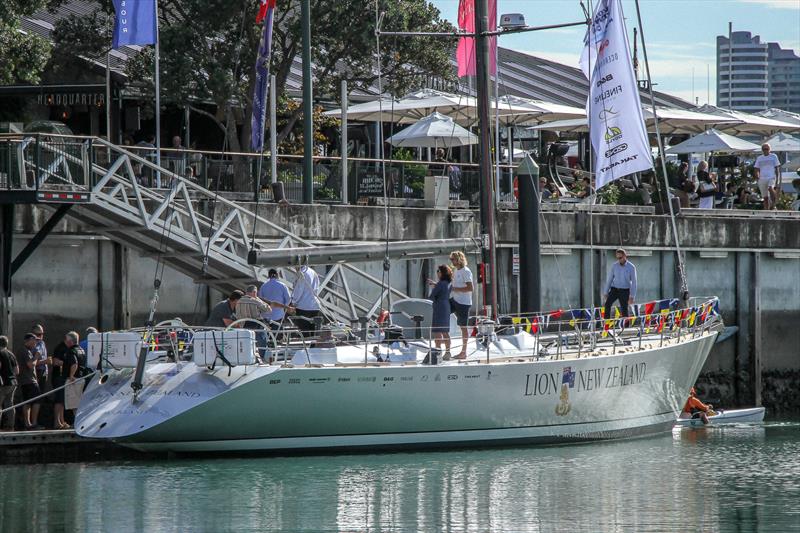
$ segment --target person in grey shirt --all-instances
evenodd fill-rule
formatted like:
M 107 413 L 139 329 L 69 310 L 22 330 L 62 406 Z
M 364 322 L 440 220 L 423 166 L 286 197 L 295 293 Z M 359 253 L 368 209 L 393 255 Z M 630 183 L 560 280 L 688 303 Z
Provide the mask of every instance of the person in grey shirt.
M 236 320 L 237 320 L 236 311 L 239 300 L 245 295 L 241 290 L 234 290 L 227 298 L 214 306 L 204 326 L 224 328 L 228 326 Z
M 619 302 L 620 311 L 622 316 L 628 316 L 628 305 L 634 303 L 637 289 L 637 275 L 635 266 L 631 262 L 627 260 L 627 254 L 625 250 L 621 248 L 615 251 L 617 261 L 612 266 L 608 274 L 604 289 L 603 297 L 605 301 L 604 306 L 606 319 L 611 318 L 611 307 L 615 301 Z

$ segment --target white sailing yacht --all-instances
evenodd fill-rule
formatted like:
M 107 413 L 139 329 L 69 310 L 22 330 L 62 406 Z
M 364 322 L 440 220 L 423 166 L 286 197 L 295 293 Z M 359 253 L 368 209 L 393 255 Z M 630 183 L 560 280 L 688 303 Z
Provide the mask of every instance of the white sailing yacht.
M 643 304 L 633 318 L 603 317 L 596 308 L 528 314 L 499 325 L 488 321 L 478 325 L 476 334 L 468 340 L 466 360 L 439 361 L 432 357 L 428 341 L 429 318 L 421 319 L 400 338 L 393 329 L 375 325 L 358 341 L 334 334 L 312 345 L 298 336 L 275 335 L 263 357 L 257 356 L 254 331 L 239 329 L 192 328 L 178 321 L 138 330 L 97 334 L 89 337 L 90 364 L 99 371 L 89 382 L 76 415 L 75 428 L 80 436 L 112 440 L 138 450 L 188 452 L 339 450 L 572 442 L 627 437 L 670 430 L 722 327 L 715 298 L 709 300 Z M 601 0 L 593 29 L 613 19 L 604 9 L 619 0 Z M 400 316 L 428 315 L 429 311 L 407 313 L 409 302 L 396 302 L 392 310 Z M 606 157 L 631 158 L 626 145 L 607 151 Z M 487 108 L 483 108 L 481 143 L 488 143 Z M 616 127 L 608 127 L 610 143 L 627 133 Z M 482 170 L 486 191 L 491 191 L 491 171 Z M 475 40 L 486 50 L 486 35 L 478 32 Z M 599 41 L 599 54 L 610 44 Z M 479 7 L 485 11 L 485 0 L 478 0 Z M 456 339 L 452 351 L 462 348 Z

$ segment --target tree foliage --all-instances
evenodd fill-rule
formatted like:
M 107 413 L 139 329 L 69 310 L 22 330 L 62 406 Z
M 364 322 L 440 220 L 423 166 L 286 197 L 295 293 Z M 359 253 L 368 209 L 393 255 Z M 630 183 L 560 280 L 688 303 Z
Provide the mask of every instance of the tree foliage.
M 21 26 L 22 17 L 30 15 L 47 6 L 48 0 L 1 0 L 0 5 L 0 84 L 27 83 L 38 83 L 41 74 L 50 56 L 50 45 L 48 41 L 32 33 L 23 32 Z
M 249 144 L 250 133 L 249 119 L 252 101 L 255 57 L 262 28 L 254 23 L 258 2 L 254 0 L 159 0 L 162 100 L 191 107 L 195 112 L 208 115 L 225 133 L 231 149 L 237 150 Z M 340 80 L 347 78 L 350 90 L 368 90 L 378 77 L 375 31 L 375 0 L 312 0 L 312 52 L 315 99 L 338 100 Z M 384 90 L 400 94 L 432 77 L 449 79 L 453 76 L 450 59 L 454 43 L 414 37 L 382 39 L 380 67 Z M 279 0 L 275 16 L 271 70 L 276 76 L 278 89 L 284 93 L 294 58 L 301 53 L 300 0 Z M 64 19 L 56 26 L 56 38 L 59 48 L 88 55 L 97 54 L 109 46 L 106 28 L 104 20 L 111 6 L 109 0 L 96 0 L 96 16 Z M 430 31 L 450 31 L 452 26 L 441 19 L 439 11 L 427 0 L 378 0 L 378 9 L 384 13 L 383 28 L 387 30 Z M 128 63 L 127 72 L 132 82 L 142 82 L 146 90 L 152 91 L 153 49 L 148 46 Z M 279 138 L 285 139 L 296 126 L 301 115 L 301 106 L 287 106 L 280 110 L 285 120 Z M 198 100 L 216 103 L 216 113 L 211 114 L 195 105 Z

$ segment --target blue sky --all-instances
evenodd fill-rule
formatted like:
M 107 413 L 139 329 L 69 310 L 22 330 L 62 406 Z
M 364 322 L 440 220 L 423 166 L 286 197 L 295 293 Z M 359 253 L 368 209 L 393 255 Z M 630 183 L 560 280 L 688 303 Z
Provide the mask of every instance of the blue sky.
M 701 105 L 707 102 L 707 72 L 710 72 L 710 102 L 715 103 L 715 44 L 717 35 L 727 35 L 729 21 L 733 23 L 733 30 L 748 31 L 761 36 L 762 42 L 779 42 L 783 48 L 793 48 L 800 56 L 800 0 L 640 0 L 644 28 L 653 81 L 658 89 L 689 100 L 697 96 Z M 500 42 L 501 46 L 531 53 L 577 67 L 584 29 L 576 27 L 502 37 Z M 528 25 L 543 25 L 579 21 L 583 17 L 579 0 L 498 0 L 498 13 L 523 13 Z M 458 0 L 431 0 L 442 12 L 443 17 L 455 23 L 457 19 Z M 631 35 L 637 21 L 634 0 L 622 0 L 628 30 Z M 694 91 L 691 89 L 694 69 Z

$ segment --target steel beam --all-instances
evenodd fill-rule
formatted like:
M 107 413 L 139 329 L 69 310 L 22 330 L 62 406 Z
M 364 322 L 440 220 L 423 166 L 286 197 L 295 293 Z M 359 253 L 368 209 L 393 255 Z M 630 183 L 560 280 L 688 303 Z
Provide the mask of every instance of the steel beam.
M 323 265 L 348 262 L 382 261 L 387 254 L 390 259 L 410 260 L 425 257 L 447 255 L 453 250 L 461 250 L 467 253 L 479 250 L 479 244 L 475 239 L 462 238 L 460 239 L 443 239 L 412 241 L 399 241 L 386 244 L 368 244 L 346 245 L 331 247 L 309 247 L 266 250 L 251 250 L 248 256 L 248 264 L 253 265 L 280 267 L 290 267 L 304 265 Z
M 61 204 L 23 249 L 17 254 L 10 266 L 10 276 L 13 276 L 24 263 L 55 227 L 64 217 L 68 212 L 73 204 Z

